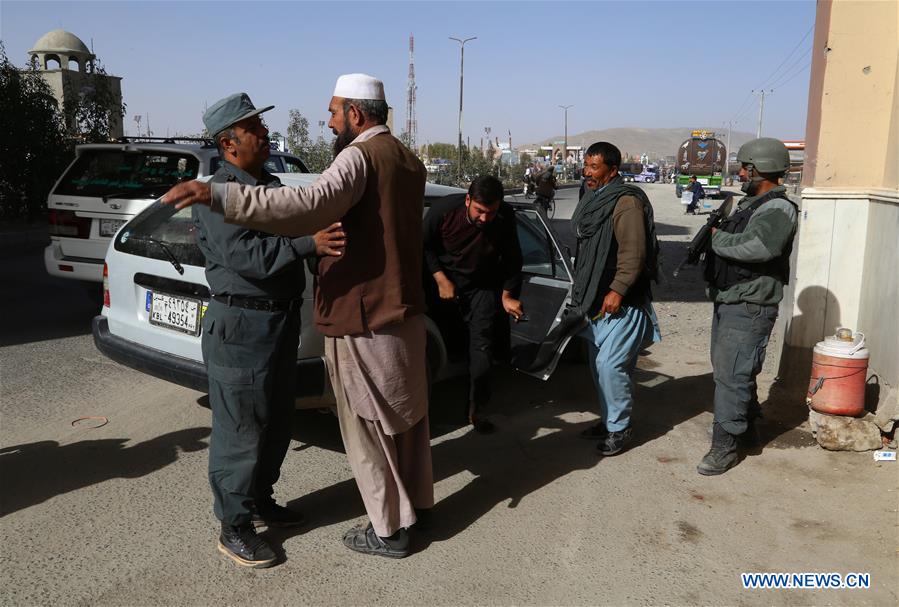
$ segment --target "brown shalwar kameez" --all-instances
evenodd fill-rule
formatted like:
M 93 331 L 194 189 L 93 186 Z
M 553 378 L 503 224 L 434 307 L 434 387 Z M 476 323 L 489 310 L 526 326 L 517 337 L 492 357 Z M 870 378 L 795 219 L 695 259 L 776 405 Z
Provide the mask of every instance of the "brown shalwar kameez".
M 348 458 L 368 515 L 376 533 L 384 538 L 402 528 L 409 527 L 416 521 L 415 509 L 433 507 L 433 482 L 427 409 L 428 405 L 425 366 L 425 332 L 423 316 L 419 315 L 404 322 L 362 335 L 326 338 L 325 349 L 331 383 L 335 393 L 342 437 Z

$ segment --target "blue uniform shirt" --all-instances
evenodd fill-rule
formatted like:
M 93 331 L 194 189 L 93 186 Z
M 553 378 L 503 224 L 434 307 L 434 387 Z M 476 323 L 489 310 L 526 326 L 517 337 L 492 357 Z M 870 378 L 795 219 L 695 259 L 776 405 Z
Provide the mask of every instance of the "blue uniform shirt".
M 191 208 L 198 233 L 198 244 L 206 259 L 206 277 L 213 294 L 284 300 L 300 298 L 305 287 L 305 268 L 301 259 L 315 254 L 314 239 L 309 236 L 294 238 L 273 235 L 226 223 L 223 216 L 202 205 L 195 205 Z M 243 184 L 282 187 L 281 181 L 263 169 L 262 179 L 257 180 L 241 169 L 225 160 L 211 181 L 216 184 L 231 181 Z

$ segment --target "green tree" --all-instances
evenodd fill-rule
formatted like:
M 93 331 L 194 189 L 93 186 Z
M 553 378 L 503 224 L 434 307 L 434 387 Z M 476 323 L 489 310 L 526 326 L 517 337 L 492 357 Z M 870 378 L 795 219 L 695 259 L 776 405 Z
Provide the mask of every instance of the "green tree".
M 309 134 L 309 123 L 299 110 L 290 109 L 289 113 L 286 140 L 287 147 L 289 152 L 301 158 L 312 172 L 321 173 L 328 167 L 332 160 L 332 153 L 331 146 L 321 137 L 313 141 Z
M 457 148 L 455 145 L 447 143 L 438 143 L 440 142 L 426 145 L 427 151 L 427 156 L 431 159 L 443 159 L 456 161 L 457 157 Z
M 49 191 L 73 155 L 73 149 L 67 138 L 63 118 L 51 89 L 41 76 L 34 61 L 23 70 L 9 62 L 2 42 L 0 42 L 0 151 L 0 217 L 17 218 L 38 214 L 45 206 Z

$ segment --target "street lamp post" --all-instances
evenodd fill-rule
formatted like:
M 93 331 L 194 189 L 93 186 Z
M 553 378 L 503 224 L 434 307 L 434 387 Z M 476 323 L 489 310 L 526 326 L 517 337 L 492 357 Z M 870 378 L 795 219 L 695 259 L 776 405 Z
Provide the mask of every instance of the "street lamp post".
M 564 133 L 563 156 L 563 167 L 567 168 L 568 149 L 567 124 L 567 115 L 568 109 L 574 107 L 574 105 L 559 105 L 558 107 L 564 110 Z
M 460 183 L 463 178 L 463 171 L 462 162 L 463 158 L 462 149 L 463 107 L 463 94 L 464 72 L 464 46 L 466 42 L 476 39 L 478 37 L 472 37 L 461 39 L 453 37 L 448 38 L 460 43 L 460 95 L 459 110 L 458 133 L 458 167 Z

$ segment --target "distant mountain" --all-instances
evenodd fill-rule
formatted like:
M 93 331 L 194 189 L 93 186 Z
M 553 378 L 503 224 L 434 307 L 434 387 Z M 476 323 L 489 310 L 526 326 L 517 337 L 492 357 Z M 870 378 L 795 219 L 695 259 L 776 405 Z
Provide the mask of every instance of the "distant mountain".
M 682 142 L 691 136 L 691 132 L 697 129 L 685 128 L 658 128 L 654 129 L 638 128 L 615 128 L 589 131 L 581 133 L 568 135 L 568 144 L 572 146 L 580 145 L 586 147 L 595 142 L 606 141 L 613 143 L 622 151 L 622 155 L 630 155 L 638 157 L 644 152 L 653 157 L 660 156 L 673 156 Z M 735 151 L 745 142 L 756 137 L 754 133 L 731 131 L 731 151 Z M 531 148 L 563 141 L 565 135 L 559 135 L 534 144 L 522 145 L 519 148 Z M 716 137 L 726 143 L 726 131 L 707 129 L 716 132 Z

